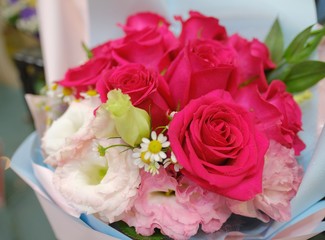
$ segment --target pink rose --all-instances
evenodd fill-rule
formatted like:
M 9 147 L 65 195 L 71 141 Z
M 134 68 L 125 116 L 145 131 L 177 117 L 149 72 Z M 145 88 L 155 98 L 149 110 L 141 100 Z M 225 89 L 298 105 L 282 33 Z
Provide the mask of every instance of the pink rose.
M 121 89 L 123 93 L 129 95 L 134 106 L 144 109 L 150 114 L 152 121 L 152 126 L 155 127 L 168 124 L 167 113 L 169 109 L 168 99 L 170 99 L 168 87 L 163 77 L 159 75 L 156 71 L 148 69 L 142 65 L 133 63 L 121 66 L 115 68 L 104 72 L 100 80 L 97 84 L 96 88 L 99 93 L 102 102 L 106 102 L 108 92 L 113 89 Z
M 267 137 L 273 139 L 272 135 L 280 134 L 276 126 L 281 124 L 282 115 L 278 109 L 273 105 L 264 99 L 263 95 L 259 92 L 256 85 L 251 84 L 240 88 L 240 91 L 238 91 L 232 95 L 236 102 L 245 109 L 250 112 L 255 113 L 255 123 L 259 131 L 264 132 Z
M 259 130 L 264 132 L 269 139 L 272 139 L 280 143 L 288 148 L 294 148 L 296 155 L 299 155 L 301 150 L 305 149 L 305 145 L 299 137 L 298 133 L 301 129 L 302 124 L 301 119 L 301 111 L 298 105 L 294 100 L 290 93 L 286 92 L 284 83 L 280 81 L 273 81 L 269 86 L 266 92 L 260 93 L 255 85 L 250 85 L 240 88 L 233 96 L 236 101 L 247 110 L 256 113 L 255 120 L 257 126 Z
M 116 64 L 113 65 L 118 65 L 116 61 L 113 58 L 112 53 L 115 46 L 119 46 L 122 43 L 123 39 L 124 38 L 122 38 L 114 40 L 105 42 L 91 49 L 92 55 L 93 53 L 93 58 L 98 58 L 103 57 L 112 59 L 112 62 Z
M 164 64 L 166 56 L 172 48 L 169 44 L 164 42 L 164 39 L 160 33 L 154 29 L 144 29 L 144 30 L 136 32 L 131 33 L 124 38 L 122 43 L 118 46 L 113 49 L 113 58 L 121 65 L 129 63 L 139 63 L 144 65 L 148 67 L 154 68 L 160 71 L 162 71 L 165 66 Z
M 191 100 L 199 97 L 207 93 L 216 89 L 227 89 L 231 87 L 231 84 L 235 84 L 237 76 L 235 52 L 231 49 L 224 46 L 220 42 L 209 40 L 194 40 L 184 47 L 170 66 L 166 74 L 166 79 L 170 87 L 172 96 L 176 104 L 182 108 Z
M 168 28 L 169 24 L 164 18 L 156 14 L 146 12 L 133 15 L 128 18 L 125 26 L 121 26 L 126 34 L 124 37 L 111 41 L 106 42 L 92 49 L 93 57 L 108 57 L 113 59 L 111 60 L 117 64 L 115 65 L 123 65 L 131 63 L 137 63 L 142 64 L 148 67 L 156 69 L 160 72 L 165 71 L 165 70 L 173 59 L 173 52 L 178 46 L 178 40 Z
M 269 217 L 277 221 L 288 221 L 291 215 L 290 206 L 290 201 L 296 194 L 303 177 L 303 171 L 301 166 L 297 162 L 294 155 L 294 151 L 292 149 L 288 149 L 275 141 L 271 141 L 270 146 L 266 154 L 263 176 L 263 192 L 250 201 L 244 202 L 229 200 L 228 205 L 235 214 L 251 217 L 255 217 L 265 222 L 269 221 Z
M 264 72 L 265 70 L 274 68 L 275 66 L 271 60 L 268 49 L 265 45 L 256 39 L 249 41 L 236 34 L 227 39 L 227 45 L 231 47 L 235 50 L 238 63 L 238 72 L 239 76 L 237 85 L 231 85 L 235 87 L 240 85 L 244 86 L 248 84 L 256 84 L 260 90 L 265 91 L 268 85 Z
M 247 111 L 233 100 L 228 92 L 221 90 L 216 90 L 210 93 L 190 102 L 187 106 L 175 115 L 170 124 L 168 134 L 170 143 L 177 160 L 184 167 L 181 171 L 184 175 L 205 189 L 209 190 L 230 198 L 240 200 L 249 200 L 262 191 L 262 175 L 264 160 L 264 155 L 268 146 L 268 140 L 256 128 L 253 113 Z
M 290 93 L 286 92 L 286 87 L 284 83 L 280 81 L 272 81 L 267 91 L 264 95 L 264 99 L 276 107 L 282 115 L 281 122 L 275 125 L 276 131 L 270 132 L 270 136 L 275 140 L 288 148 L 294 148 L 296 155 L 299 155 L 301 151 L 305 148 L 305 145 L 298 135 L 298 132 L 302 130 L 302 123 L 301 119 L 303 115 L 299 106 L 295 101 Z
M 147 28 L 157 28 L 164 27 L 169 28 L 170 24 L 165 18 L 157 14 L 149 12 L 141 12 L 134 15 L 132 15 L 127 18 L 126 24 L 127 25 L 123 26 L 123 30 L 127 33 L 129 33 L 133 31 L 140 31 Z
M 76 89 L 78 94 L 83 91 L 87 91 L 90 87 L 94 88 L 99 79 L 101 74 L 104 70 L 112 67 L 112 62 L 110 59 L 101 57 L 102 58 L 97 58 L 91 59 L 82 65 L 68 70 L 65 75 L 64 79 L 58 82 L 61 85 L 65 87 L 71 87 Z
M 177 48 L 178 44 L 178 40 L 168 28 L 169 24 L 164 18 L 158 15 L 149 13 L 141 13 L 128 18 L 127 23 L 123 28 L 127 35 L 117 44 L 114 44 L 112 54 L 114 59 L 121 65 L 128 63 L 139 63 L 151 68 L 157 69 L 160 72 L 165 70 L 172 60 L 171 52 Z
M 176 17 L 177 20 L 181 21 L 182 25 L 182 31 L 179 38 L 181 43 L 185 44 L 189 41 L 195 39 L 206 39 L 221 40 L 225 40 L 227 37 L 226 29 L 223 26 L 219 25 L 219 20 L 213 17 L 208 17 L 198 12 L 194 11 L 189 11 L 190 17 L 185 21 L 182 20 L 181 17 Z

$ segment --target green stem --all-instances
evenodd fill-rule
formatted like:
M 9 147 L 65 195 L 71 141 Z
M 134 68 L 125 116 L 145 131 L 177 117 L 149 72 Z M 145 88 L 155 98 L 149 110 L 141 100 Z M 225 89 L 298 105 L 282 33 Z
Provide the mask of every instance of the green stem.
M 124 144 L 114 144 L 116 145 L 111 145 L 105 148 L 104 147 L 105 151 L 111 148 L 116 147 L 123 147 L 132 148 L 128 145 Z

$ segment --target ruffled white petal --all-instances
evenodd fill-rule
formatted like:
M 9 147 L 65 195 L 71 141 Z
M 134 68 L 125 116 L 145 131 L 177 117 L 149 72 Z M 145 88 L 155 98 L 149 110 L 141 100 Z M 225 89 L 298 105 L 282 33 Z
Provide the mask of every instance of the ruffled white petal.
M 76 155 L 76 159 L 58 167 L 55 171 L 54 176 L 54 184 L 61 193 L 66 199 L 70 205 L 82 212 L 89 214 L 98 213 L 102 220 L 108 222 L 118 221 L 120 217 L 129 207 L 137 193 L 137 188 L 140 182 L 139 172 L 139 168 L 134 164 L 131 150 L 124 151 L 125 147 L 113 147 L 107 150 L 105 157 L 99 157 L 97 153 L 91 150 L 91 144 L 88 144 L 89 149 L 85 149 L 82 154 Z M 102 139 L 101 145 L 106 146 L 124 143 L 118 139 Z

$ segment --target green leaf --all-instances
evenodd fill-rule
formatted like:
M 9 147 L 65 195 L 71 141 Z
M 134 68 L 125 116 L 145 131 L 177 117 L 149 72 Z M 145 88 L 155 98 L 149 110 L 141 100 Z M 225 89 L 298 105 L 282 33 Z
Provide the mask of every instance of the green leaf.
M 286 63 L 286 62 L 281 64 L 276 68 L 266 73 L 267 79 L 267 80 L 269 83 L 273 80 L 284 80 L 290 72 L 291 70 L 292 64 Z
M 272 61 L 277 64 L 279 64 L 281 60 L 283 55 L 284 43 L 282 30 L 279 22 L 278 17 L 274 22 L 264 42 L 268 47 L 270 51 Z
M 322 38 L 325 34 L 325 28 L 319 29 L 321 30 L 312 31 L 312 26 L 310 26 L 296 36 L 296 37 L 290 44 L 286 50 L 284 54 L 284 57 L 288 62 L 293 63 L 297 63 L 301 61 L 305 60 L 310 57 L 310 56 L 314 51 L 320 42 Z
M 311 30 L 312 26 L 310 26 L 304 30 L 295 37 L 294 39 L 289 45 L 284 54 L 284 57 L 287 61 L 292 62 L 295 54 L 296 54 L 303 49 L 310 35 Z
M 91 59 L 93 57 L 93 53 L 91 51 L 86 45 L 83 41 L 82 43 L 82 47 L 85 52 L 86 52 L 88 59 Z
M 325 28 L 323 27 L 322 29 L 314 31 L 312 31 L 308 42 L 306 44 L 304 48 L 300 53 L 295 56 L 295 58 L 302 60 L 304 60 L 310 57 L 310 56 L 315 50 L 324 36 L 325 36 Z
M 164 240 L 169 239 L 169 238 L 161 234 L 160 231 L 156 231 L 153 235 L 149 236 L 142 236 L 136 233 L 136 232 L 134 227 L 129 227 L 126 223 L 122 221 L 120 221 L 110 224 L 111 226 L 120 231 L 131 238 L 135 240 Z
M 299 92 L 309 88 L 314 85 L 325 77 L 325 62 L 317 61 L 303 61 L 292 66 L 292 67 L 289 73 L 283 81 L 284 81 L 286 85 L 289 92 Z

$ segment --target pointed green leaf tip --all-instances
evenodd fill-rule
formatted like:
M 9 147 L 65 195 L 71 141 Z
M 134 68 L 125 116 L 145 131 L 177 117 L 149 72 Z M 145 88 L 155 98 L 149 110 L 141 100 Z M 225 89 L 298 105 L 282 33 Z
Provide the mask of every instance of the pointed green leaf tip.
M 92 52 L 84 42 L 82 42 L 82 47 L 86 54 L 88 59 L 91 59 L 93 57 L 93 53 Z
M 304 90 L 309 88 L 325 77 L 325 62 L 306 60 L 308 61 L 303 61 L 294 65 L 291 69 L 290 71 L 283 81 L 285 82 L 288 91 L 293 93 L 300 92 Z
M 268 47 L 270 51 L 272 61 L 277 64 L 279 64 L 282 58 L 284 49 L 284 45 L 283 34 L 278 18 L 274 21 L 274 22 L 264 42 Z
M 267 72 L 267 78 L 269 83 L 274 79 L 282 80 L 286 85 L 288 91 L 295 93 L 303 91 L 311 87 L 321 80 L 325 77 L 325 62 L 313 61 L 309 60 L 321 41 L 325 34 L 325 27 L 313 31 L 313 26 L 310 26 L 305 29 L 296 36 L 282 54 L 280 54 L 282 47 L 276 46 L 278 44 L 283 45 L 283 39 L 282 32 L 280 35 L 281 28 L 277 19 L 272 27 L 272 28 L 265 41 L 265 42 L 270 49 L 272 60 L 277 62 L 277 68 Z M 282 40 L 276 39 L 278 37 Z
M 309 26 L 295 37 L 286 50 L 284 54 L 284 58 L 290 63 L 297 63 L 305 60 L 308 59 L 315 50 L 319 44 L 321 40 L 325 34 L 325 28 L 322 28 L 314 31 L 312 30 L 313 26 Z
M 137 234 L 134 227 L 129 227 L 126 223 L 122 221 L 120 221 L 110 224 L 112 227 L 120 231 L 129 237 L 135 240 L 161 240 L 170 239 L 160 233 L 160 231 L 156 230 L 154 234 L 150 236 L 144 236 Z

